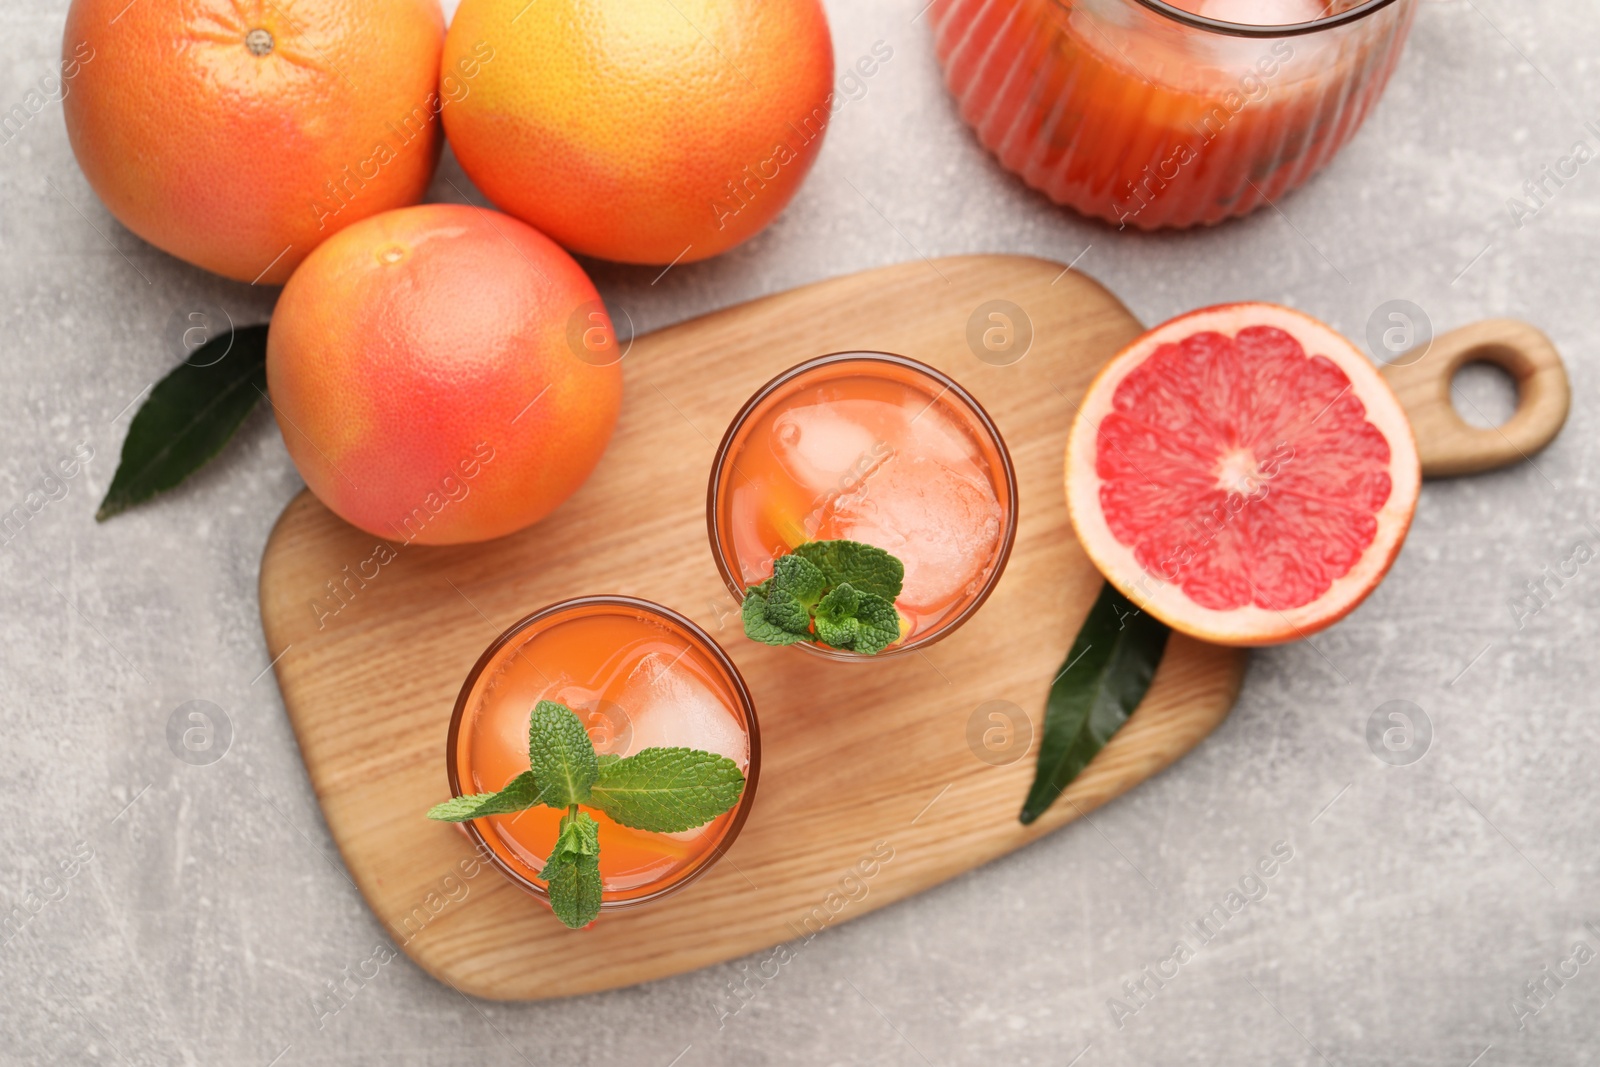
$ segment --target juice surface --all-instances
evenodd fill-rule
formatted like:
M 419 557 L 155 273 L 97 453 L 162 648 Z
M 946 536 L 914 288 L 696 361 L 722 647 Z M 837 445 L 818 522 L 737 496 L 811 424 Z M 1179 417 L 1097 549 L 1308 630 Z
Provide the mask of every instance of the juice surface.
M 849 539 L 873 545 L 896 555 L 905 566 L 904 587 L 896 602 L 906 640 L 930 631 L 976 596 L 994 568 L 1008 516 L 998 486 L 994 448 L 975 433 L 973 416 L 929 379 L 870 364 L 844 363 L 804 375 L 751 415 L 730 449 L 726 529 L 719 534 L 747 585 L 770 577 L 774 558 L 809 540 Z
M 499 651 L 478 678 L 462 718 L 457 739 L 457 765 L 463 792 L 494 792 L 528 768 L 528 723 L 538 700 L 560 701 L 584 721 L 597 753 L 626 756 L 648 747 L 691 747 L 726 755 L 748 773 L 750 744 L 743 708 L 713 660 L 687 635 L 661 618 L 617 608 L 565 617 L 532 636 L 519 635 Z M 622 827 L 597 810 L 584 808 L 599 823 L 601 882 L 608 900 L 645 895 L 670 886 L 711 856 L 739 810 L 738 806 L 705 826 L 677 834 L 650 833 Z M 484 838 L 502 859 L 527 878 L 536 878 L 557 836 L 562 811 L 541 806 L 484 820 Z

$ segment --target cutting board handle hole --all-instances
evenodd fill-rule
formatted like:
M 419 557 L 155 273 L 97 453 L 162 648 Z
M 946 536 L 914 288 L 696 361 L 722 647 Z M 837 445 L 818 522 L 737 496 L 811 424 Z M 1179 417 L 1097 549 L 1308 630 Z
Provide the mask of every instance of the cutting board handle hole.
M 1472 323 L 1436 338 L 1418 354 L 1409 353 L 1381 369 L 1413 423 L 1424 476 L 1439 477 L 1484 472 L 1527 461 L 1552 441 L 1564 423 L 1570 403 L 1570 387 L 1561 357 L 1548 337 L 1529 324 L 1508 318 Z M 1485 396 L 1484 385 L 1492 392 L 1495 371 L 1474 367 L 1457 390 L 1457 373 L 1470 364 L 1487 364 L 1506 373 L 1514 385 L 1502 388 L 1499 403 Z
M 1473 427 L 1491 429 L 1505 425 L 1515 414 L 1521 403 L 1519 386 L 1512 373 L 1498 364 L 1481 358 L 1464 363 L 1456 372 L 1451 385 L 1452 405 L 1462 420 Z

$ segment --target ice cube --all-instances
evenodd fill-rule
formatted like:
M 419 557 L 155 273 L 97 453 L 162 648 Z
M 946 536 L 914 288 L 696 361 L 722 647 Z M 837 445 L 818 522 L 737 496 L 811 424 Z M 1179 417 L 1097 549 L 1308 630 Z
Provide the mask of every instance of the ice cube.
M 955 417 L 936 404 L 930 404 L 909 412 L 910 450 L 931 458 L 948 467 L 959 470 L 980 461 L 980 453 L 977 443 L 962 427 Z
M 979 579 L 992 557 L 1000 536 L 1002 511 L 990 483 L 971 466 L 953 468 L 924 455 L 895 454 L 876 469 L 856 490 L 835 497 L 824 509 L 817 535 L 821 539 L 841 538 L 866 542 L 896 555 L 906 567 L 900 605 L 913 611 L 933 613 L 945 609 Z
M 865 422 L 852 416 L 851 403 L 847 401 L 797 406 L 783 413 L 774 420 L 771 445 L 774 453 L 789 475 L 799 484 L 816 494 L 832 491 L 871 461 L 878 438 Z
M 661 653 L 649 653 L 642 657 L 627 679 L 618 701 L 631 719 L 632 732 L 626 756 L 651 747 L 686 747 L 711 752 L 732 759 L 743 770 L 748 767 L 749 753 L 748 737 L 737 718 L 690 668 Z

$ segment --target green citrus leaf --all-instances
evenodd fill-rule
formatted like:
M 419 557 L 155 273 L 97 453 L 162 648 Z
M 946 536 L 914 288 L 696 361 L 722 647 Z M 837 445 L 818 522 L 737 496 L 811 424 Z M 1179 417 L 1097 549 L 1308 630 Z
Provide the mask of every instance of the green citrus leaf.
M 1018 819 L 1024 824 L 1031 823 L 1051 805 L 1129 717 L 1146 694 L 1171 632 L 1164 624 L 1139 609 L 1107 582 L 1088 614 L 1049 693 L 1035 777 Z
M 216 456 L 265 394 L 266 324 L 239 328 L 207 342 L 157 384 L 132 420 L 114 477 L 95 515 L 100 522 L 175 486 Z

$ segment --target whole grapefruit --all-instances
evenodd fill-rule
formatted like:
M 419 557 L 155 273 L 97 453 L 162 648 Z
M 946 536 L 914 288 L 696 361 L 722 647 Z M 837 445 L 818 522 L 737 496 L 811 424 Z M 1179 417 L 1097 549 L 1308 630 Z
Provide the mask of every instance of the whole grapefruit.
M 735 246 L 763 229 L 788 203 L 815 159 L 830 112 L 833 59 L 830 32 L 819 0 L 462 0 L 450 26 L 442 61 L 445 77 L 477 64 L 468 96 L 444 110 L 444 123 L 453 149 L 464 170 L 491 201 L 579 253 L 622 262 L 661 264 L 700 260 Z
M 1190 312 L 1149 331 L 1116 355 L 1090 386 L 1069 434 L 1065 483 L 1071 519 L 1083 548 L 1110 582 L 1141 608 L 1181 632 L 1222 645 L 1267 645 L 1306 637 L 1342 618 L 1375 588 L 1399 552 L 1419 497 L 1420 463 L 1408 417 L 1385 381 L 1363 354 L 1330 327 L 1290 308 L 1242 302 Z
M 62 104 L 71 145 L 88 182 L 109 210 L 126 228 L 170 254 L 236 280 L 280 285 L 320 241 L 357 220 L 422 199 L 440 149 L 439 58 L 445 26 L 438 0 L 139 0 L 73 0 L 66 21 L 62 53 L 78 67 Z
M 576 490 L 597 464 L 616 423 L 623 388 L 614 335 L 596 290 L 579 265 L 553 241 L 509 216 L 467 205 L 429 204 L 387 212 L 348 226 L 312 251 L 283 288 L 267 337 L 267 380 L 271 402 L 290 455 L 306 483 L 331 510 L 354 525 L 391 541 L 428 544 L 470 542 L 501 536 L 540 520 Z

